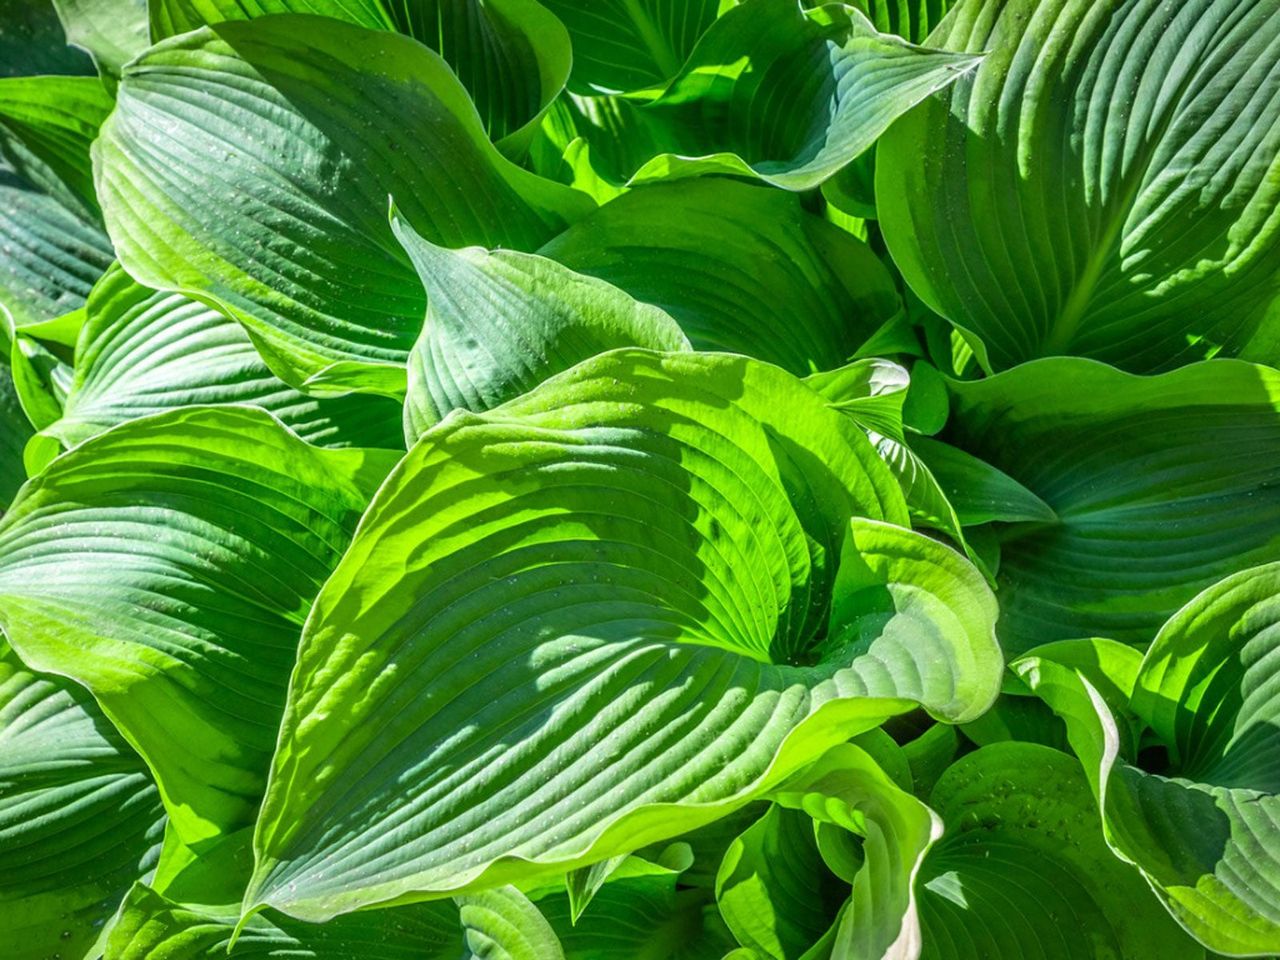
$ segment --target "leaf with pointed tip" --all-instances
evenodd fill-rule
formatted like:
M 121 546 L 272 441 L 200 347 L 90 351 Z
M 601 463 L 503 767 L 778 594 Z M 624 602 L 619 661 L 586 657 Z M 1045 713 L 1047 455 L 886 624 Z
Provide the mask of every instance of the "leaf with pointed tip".
M 1052 509 L 1041 498 L 1004 472 L 953 446 L 925 437 L 913 437 L 910 441 L 911 450 L 925 465 L 954 509 L 961 524 L 968 526 L 994 522 L 1025 522 L 1052 523 L 1058 520 Z
M 1005 473 L 1043 500 L 1058 515 L 1056 523 L 1014 524 L 1004 527 L 999 576 L 1002 643 L 1013 654 L 1054 639 L 1099 635 L 1134 644 L 1146 644 L 1161 622 L 1202 588 L 1229 572 L 1280 556 L 1280 372 L 1240 361 L 1216 359 L 1150 378 L 1134 376 L 1086 359 L 1058 358 L 1032 362 L 985 380 L 952 383 L 953 416 L 943 439 Z
M 1013 666 L 1066 720 L 1074 747 L 1100 795 L 1109 843 L 1122 858 L 1136 864 L 1176 919 L 1213 952 L 1232 955 L 1269 955 L 1280 951 L 1280 851 L 1275 826 L 1280 818 L 1280 779 L 1275 755 L 1280 714 L 1274 665 L 1280 628 L 1280 564 L 1272 563 L 1232 574 L 1196 596 L 1161 628 L 1138 669 L 1127 710 L 1168 756 L 1158 768 L 1141 757 L 1120 713 L 1099 692 L 1096 672 L 1037 650 Z
M 829 931 L 849 890 L 824 864 L 815 838 L 813 821 L 802 811 L 772 805 L 763 817 L 730 844 L 719 869 L 716 886 L 717 907 L 738 942 L 764 956 L 780 960 L 797 960 Z
M 876 358 L 858 359 L 837 369 L 812 374 L 804 379 L 806 383 L 825 398 L 831 406 L 850 416 L 865 429 L 899 440 L 903 440 L 903 405 L 910 380 L 907 370 L 895 362 Z
M 193 407 L 125 423 L 77 446 L 26 485 L 0 524 L 0 624 L 23 659 L 37 669 L 66 674 L 86 686 L 151 767 L 175 829 L 188 844 L 251 821 L 258 804 L 300 632 L 312 598 L 344 549 L 369 496 L 396 456 L 385 451 L 325 450 L 306 445 L 267 413 L 249 407 Z
M 565 955 L 555 932 L 539 910 L 526 896 L 512 885 L 461 895 L 456 898 L 470 958 L 477 960 L 565 960 Z
M 152 291 L 133 281 L 117 266 L 109 270 L 91 293 L 76 349 L 75 366 L 61 415 L 41 432 L 70 447 L 122 422 L 191 405 L 249 404 L 268 410 L 306 441 L 324 446 L 361 446 L 394 449 L 402 447 L 400 406 L 385 398 L 362 396 L 316 399 L 296 392 L 270 373 L 240 325 L 208 307 L 177 294 Z
M 694 861 L 694 852 L 688 843 L 681 841 L 667 845 L 655 852 L 655 861 L 639 855 L 627 855 L 608 858 L 591 865 L 565 873 L 563 889 L 568 901 L 570 922 L 576 924 L 595 895 L 608 882 L 644 877 L 676 877 L 692 866 Z
M 488 251 L 477 246 L 453 251 L 428 242 L 393 210 L 392 228 L 418 272 L 429 298 L 424 327 L 410 357 L 404 421 L 406 438 L 410 443 L 455 408 L 481 413 L 532 389 L 543 380 L 599 353 L 625 345 L 673 351 L 689 349 L 689 343 L 676 321 L 660 309 L 640 302 L 605 281 L 576 273 L 545 257 L 511 251 Z
M 164 820 L 159 797 L 143 762 L 104 717 L 87 691 L 59 676 L 39 676 L 26 668 L 0 636 L 0 922 L 7 960 L 41 960 L 60 955 L 70 958 L 87 952 L 131 885 L 154 866 Z
M 253 20 L 224 22 L 160 42 L 125 70 L 116 107 L 93 147 L 99 197 L 121 264 L 146 286 L 216 302 L 244 324 L 273 372 L 296 388 L 332 367 L 321 392 L 356 390 L 402 395 L 405 361 L 421 326 L 425 300 L 416 274 L 393 237 L 385 213 L 388 194 L 395 196 L 405 219 L 432 242 L 534 249 L 593 204 L 587 197 L 513 166 L 492 147 L 464 90 L 443 59 L 410 38 L 321 17 L 280 15 Z
M 849 960 L 906 960 L 919 955 L 921 936 L 915 880 L 928 851 L 942 834 L 942 822 L 928 807 L 895 784 L 865 751 L 849 743 L 832 748 L 808 770 L 772 794 L 781 805 L 802 810 L 821 823 L 836 825 L 862 837 L 864 861 L 853 880 L 849 906 L 840 919 L 832 943 L 832 955 Z
M 1136 870 L 1111 854 L 1104 839 L 1094 799 L 1078 762 L 1067 754 L 1038 744 L 1004 743 L 984 747 L 960 759 L 945 772 L 930 796 L 930 805 L 945 821 L 946 833 L 930 852 L 917 880 L 923 941 L 921 960 L 984 960 L 995 957 L 1036 957 L 1045 960 L 1092 960 L 1109 956 L 1126 960 L 1200 960 L 1204 951 L 1171 920 Z
M 1280 288 L 1280 146 L 1274 133 L 1280 123 L 1280 21 L 1270 0 L 1191 0 L 1171 5 L 1154 0 L 977 0 L 957 7 L 929 41 L 952 51 L 991 51 L 978 70 L 904 119 L 878 146 L 876 197 L 885 240 L 904 277 L 932 309 L 981 339 L 996 369 L 1045 355 L 1070 354 L 1094 357 L 1137 372 L 1163 369 L 1241 347 Z
M 58 200 L 42 192 L 0 162 L 0 284 L 0 342 L 9 345 L 8 323 L 20 327 L 48 320 L 82 306 L 93 285 L 113 260 L 111 244 L 99 226 L 65 208 Z
M 589 4 L 573 0 L 545 0 L 545 4 L 568 28 L 575 53 L 569 88 L 579 94 L 640 92 L 661 87 L 680 71 L 699 39 L 723 9 L 735 0 L 598 0 Z
M 675 874 L 635 876 L 612 880 L 602 887 L 586 914 L 574 922 L 568 898 L 563 892 L 537 897 L 537 905 L 558 936 L 567 960 L 659 960 L 721 960 L 735 944 L 719 916 L 710 889 L 678 887 Z
M 245 903 L 318 919 L 366 905 L 442 895 L 558 874 L 698 827 L 736 809 L 827 747 L 918 704 L 951 722 L 977 715 L 994 696 L 1001 665 L 993 634 L 994 602 L 978 574 L 953 552 L 894 524 L 906 519 L 900 495 L 858 428 L 793 377 L 774 367 L 736 356 L 624 349 L 584 362 L 486 415 L 456 412 L 422 437 L 381 489 L 346 556 L 317 599 L 305 636 L 256 839 L 257 871 Z
M 641 301 L 658 306 L 676 319 L 696 349 L 733 351 L 766 360 L 799 375 L 843 366 L 878 329 L 900 312 L 901 304 L 891 275 L 866 245 L 802 209 L 797 199 L 777 191 L 720 178 L 703 178 L 637 189 L 609 203 L 544 246 L 539 252 L 578 272 L 604 279 Z
M 715 21 L 663 95 L 644 108 L 666 126 L 678 147 L 641 165 L 630 182 L 719 173 L 756 177 L 773 186 L 798 191 L 817 187 L 871 147 L 894 120 L 977 65 L 981 56 L 918 47 L 890 34 L 882 34 L 854 7 L 833 3 L 806 10 L 793 0 L 747 0 Z
M 69 211 L 82 218 L 92 220 L 98 216 L 89 152 L 91 143 L 113 106 L 112 100 L 96 77 L 41 76 L 33 77 L 0 78 L 0 150 L 18 175 L 57 200 Z
M 148 0 L 53 0 L 53 4 L 65 29 L 68 42 L 88 52 L 103 77 L 110 83 L 119 77 L 123 65 L 142 52 L 151 42 L 148 27 Z

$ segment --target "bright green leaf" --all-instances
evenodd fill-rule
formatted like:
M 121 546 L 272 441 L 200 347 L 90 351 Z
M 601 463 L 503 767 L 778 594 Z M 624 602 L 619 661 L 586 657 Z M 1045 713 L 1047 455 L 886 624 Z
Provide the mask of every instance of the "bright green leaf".
M 424 328 L 410 356 L 404 430 L 410 443 L 455 408 L 483 412 L 533 388 L 543 380 L 597 354 L 622 346 L 639 346 L 657 350 L 688 350 L 689 343 L 676 321 L 660 309 L 639 302 L 609 283 L 576 273 L 542 256 L 472 247 L 454 251 L 429 243 L 393 210 L 392 227 L 419 274 L 429 298 Z
M 854 356 L 875 331 L 901 311 L 901 303 L 889 272 L 864 244 L 802 209 L 797 199 L 777 191 L 718 178 L 703 178 L 633 190 L 570 228 L 538 252 L 576 271 L 606 280 L 641 301 L 658 306 L 677 320 L 696 349 L 734 351 L 767 360 L 799 375 L 839 367 Z
M 457 412 L 422 437 L 381 490 L 347 555 L 318 598 L 306 633 L 256 840 L 258 869 L 246 902 L 318 919 L 363 905 L 475 889 L 576 868 L 697 827 L 739 807 L 827 747 L 917 704 L 954 723 L 982 711 L 994 695 L 1000 668 L 991 595 L 962 559 L 921 536 L 863 516 L 906 519 L 899 493 L 855 425 L 782 370 L 739 357 L 619 350 L 586 362 L 485 415 Z M 824 630 L 834 597 L 836 622 Z
M 250 821 L 258 803 L 303 620 L 315 593 L 341 553 L 373 489 L 394 458 L 394 453 L 323 450 L 304 444 L 264 411 L 242 407 L 195 407 L 125 423 L 78 446 L 26 485 L 0 524 L 0 624 L 23 659 L 35 668 L 65 674 L 85 685 L 152 768 L 173 825 L 188 844 Z
M 296 387 L 340 362 L 342 375 L 322 377 L 323 391 L 361 389 L 394 394 L 403 388 L 403 366 L 421 325 L 425 297 L 414 271 L 393 237 L 386 216 L 387 196 L 394 195 L 406 220 L 435 243 L 533 249 L 592 205 L 586 197 L 513 166 L 491 146 L 471 103 L 443 59 L 409 38 L 324 18 L 284 15 L 224 23 L 162 41 L 124 71 L 117 106 L 94 147 L 100 201 L 120 259 L 127 272 L 149 287 L 217 301 L 246 327 L 275 374 Z

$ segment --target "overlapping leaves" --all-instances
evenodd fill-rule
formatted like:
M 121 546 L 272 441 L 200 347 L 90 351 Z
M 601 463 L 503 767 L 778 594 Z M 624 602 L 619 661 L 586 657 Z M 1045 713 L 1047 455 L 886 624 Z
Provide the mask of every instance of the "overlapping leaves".
M 1277 746 L 1280 520 L 1276 171 L 1280 168 L 1280 23 L 1264 0 L 743 0 L 0 0 L 0 954 L 88 960 L 492 958 L 496 960 L 1170 959 L 1280 954 Z

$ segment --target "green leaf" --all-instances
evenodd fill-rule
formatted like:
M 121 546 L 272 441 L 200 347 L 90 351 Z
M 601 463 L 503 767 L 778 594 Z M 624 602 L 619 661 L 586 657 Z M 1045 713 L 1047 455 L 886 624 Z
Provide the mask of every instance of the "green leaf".
M 575 923 L 571 918 L 569 897 L 563 893 L 537 897 L 537 905 L 560 938 L 566 960 L 720 960 L 735 944 L 719 916 L 710 889 L 678 887 L 675 873 L 613 878 L 600 889 L 587 912 Z
M 881 32 L 896 34 L 916 43 L 923 43 L 951 7 L 955 5 L 956 0 L 851 0 L 851 5 L 862 11 Z
M 93 65 L 83 52 L 67 45 L 66 36 L 52 4 L 37 0 L 0 0 L 0 77 L 58 74 L 84 75 L 93 74 Z
M 45 960 L 52 956 L 75 957 L 87 953 L 130 886 L 154 865 L 164 819 L 157 792 L 141 760 L 104 717 L 86 691 L 61 677 L 36 675 L 25 667 L 0 637 L 0 927 L 5 937 L 5 956 L 14 960 Z
M 588 905 L 606 882 L 616 882 L 622 879 L 649 877 L 676 877 L 693 866 L 695 855 L 690 844 L 682 841 L 667 845 L 657 852 L 656 860 L 649 860 L 637 855 L 612 857 L 566 873 L 563 888 L 568 900 L 570 925 L 576 925 Z
M 1108 840 L 1118 855 L 1138 867 L 1174 917 L 1212 952 L 1229 955 L 1268 956 L 1280 949 L 1280 907 L 1276 878 L 1280 858 L 1274 825 L 1280 813 L 1275 757 L 1277 708 L 1274 662 L 1280 609 L 1277 599 L 1280 565 L 1272 563 L 1232 575 L 1201 592 L 1163 626 L 1137 671 L 1132 697 L 1125 709 L 1147 730 L 1148 743 L 1161 747 L 1167 759 L 1156 760 L 1149 751 L 1139 756 L 1120 712 L 1097 691 L 1095 671 L 1038 650 L 1013 666 L 1067 722 L 1073 745 L 1101 800 Z
M 898 313 L 902 305 L 890 274 L 867 246 L 802 209 L 797 199 L 780 192 L 716 177 L 639 188 L 609 203 L 538 251 L 575 271 L 606 280 L 641 301 L 658 306 L 676 319 L 696 349 L 737 352 L 767 360 L 799 375 L 844 365 L 876 330 Z
M 864 863 L 854 878 L 850 900 L 833 939 L 832 956 L 853 960 L 901 960 L 918 955 L 920 940 L 916 878 L 928 850 L 942 835 L 942 822 L 928 807 L 895 785 L 865 752 L 849 743 L 833 748 L 804 773 L 775 792 L 774 799 L 786 806 L 803 810 L 819 822 L 834 824 L 863 837 Z
M 456 910 L 447 903 L 362 913 L 320 926 L 298 922 L 278 914 L 251 917 L 230 946 L 237 919 L 234 913 L 216 912 L 175 902 L 141 883 L 130 892 L 110 941 L 109 960 L 324 960 L 455 960 L 461 955 L 462 945 Z
M 1126 960 L 1199 960 L 1204 952 L 1170 919 L 1135 869 L 1113 856 L 1104 839 L 1093 796 L 1077 762 L 1065 753 L 1033 743 L 1000 743 L 969 753 L 947 770 L 931 794 L 930 804 L 946 822 L 946 835 L 929 853 L 918 881 L 924 960 L 983 960 L 994 957 L 1036 957 L 1045 960 L 1091 960 L 1116 957 Z
M 569 31 L 547 6 L 533 0 L 390 0 L 389 9 L 399 28 L 441 54 L 467 89 L 488 133 L 508 155 L 523 151 L 546 110 L 565 86 L 574 58 Z
M 289 13 L 322 15 L 374 30 L 396 30 L 415 38 L 443 57 L 469 94 L 490 137 L 512 152 L 524 145 L 544 111 L 564 87 L 571 65 L 570 38 L 563 25 L 535 0 L 379 0 L 151 0 L 151 30 L 156 41 L 216 23 Z
M 249 404 L 270 411 L 304 440 L 325 446 L 401 447 L 401 409 L 391 400 L 368 396 L 315 399 L 292 390 L 270 373 L 240 325 L 210 308 L 177 294 L 155 292 L 134 282 L 118 266 L 111 268 L 92 291 L 76 348 L 74 373 L 60 418 L 41 432 L 69 447 L 125 421 L 190 405 Z
M 394 22 L 383 0 L 149 0 L 149 26 L 152 39 L 156 42 L 218 23 L 283 14 L 308 14 L 328 17 L 371 29 L 392 30 Z M 402 3 L 406 0 L 392 0 Z
M 1052 523 L 1058 519 L 1053 511 L 1041 498 L 1004 472 L 956 447 L 924 437 L 915 437 L 910 440 L 911 451 L 924 463 L 955 510 L 960 521 L 964 526 L 978 525 L 990 522 L 1029 522 Z
M 1050 359 L 1027 364 L 983 381 L 953 383 L 953 416 L 945 440 L 1012 477 L 1049 505 L 1059 518 L 1056 523 L 1017 524 L 1004 528 L 999 577 L 1002 643 L 1013 654 L 1054 639 L 1099 635 L 1134 644 L 1146 644 L 1164 619 L 1208 584 L 1230 572 L 1280 556 L 1280 373 L 1235 360 L 1212 360 L 1158 376 L 1136 377 L 1084 359 Z
M 125 70 L 117 106 L 94 147 L 100 202 L 122 266 L 143 285 L 217 303 L 244 324 L 273 372 L 297 388 L 316 374 L 322 393 L 358 389 L 395 395 L 403 391 L 403 366 L 421 325 L 425 302 L 417 275 L 394 239 L 385 214 L 388 194 L 395 195 L 403 215 L 422 236 L 449 247 L 473 243 L 532 250 L 593 204 L 584 196 L 521 170 L 502 158 L 489 142 L 474 108 L 444 61 L 412 39 L 324 18 L 284 15 L 224 23 L 160 42 Z
M 392 227 L 419 274 L 429 298 L 425 325 L 410 357 L 404 429 L 410 443 L 455 408 L 483 412 L 535 387 L 538 383 L 576 363 L 616 347 L 639 346 L 659 350 L 689 350 L 689 343 L 676 321 L 660 309 L 639 302 L 607 282 L 578 274 L 542 256 L 472 247 L 454 251 L 429 243 L 393 210 Z
M 906 279 L 932 309 L 983 340 L 991 364 L 1000 369 L 1047 354 L 1092 356 L 1137 372 L 1161 369 L 1242 347 L 1280 287 L 1280 156 L 1272 131 L 1280 120 L 1280 100 L 1271 95 L 1280 60 L 1280 20 L 1267 0 L 1196 0 L 1165 6 L 1151 0 L 976 0 L 959 5 L 929 40 L 951 51 L 990 51 L 979 69 L 905 118 L 879 145 L 876 190 L 880 220 L 890 252 Z
M 35 432 L 22 407 L 15 389 L 11 369 L 7 364 L 0 363 L 0 517 L 4 513 L 19 488 L 26 479 L 23 457 L 25 444 Z
M 832 3 L 806 11 L 792 0 L 747 0 L 714 22 L 679 74 L 659 97 L 645 108 L 669 128 L 678 148 L 646 162 L 632 177 L 632 182 L 714 173 L 754 176 L 774 186 L 797 191 L 817 187 L 871 147 L 894 120 L 977 65 L 981 57 L 913 46 L 897 36 L 878 33 L 865 16 L 850 6 Z
M 91 77 L 40 76 L 0 79 L 0 147 L 15 172 L 81 218 L 93 220 L 98 217 L 89 152 L 90 145 L 113 106 L 112 100 L 98 80 Z
M 833 370 L 812 374 L 804 379 L 810 387 L 826 398 L 831 406 L 850 416 L 866 430 L 903 440 L 903 405 L 910 379 L 906 368 L 891 361 L 867 357 Z
M 567 27 L 575 53 L 569 88 L 578 94 L 637 92 L 660 87 L 679 72 L 703 33 L 715 21 L 722 7 L 730 6 L 734 0 L 602 0 L 588 4 L 571 0 L 545 0 L 545 4 Z
M 470 955 L 475 960 L 565 960 L 565 956 L 555 932 L 536 906 L 514 886 L 506 886 L 456 897 Z
M 59 201 L 37 189 L 0 162 L 0 247 L 5 253 L 0 259 L 0 329 L 4 329 L 3 340 L 8 341 L 8 322 L 20 327 L 50 319 L 80 307 L 94 284 L 113 260 L 111 244 L 99 226 L 65 208 Z
M 825 866 L 818 850 L 812 820 L 803 812 L 772 805 L 764 816 L 728 846 L 717 877 L 716 894 L 718 909 L 738 942 L 764 956 L 781 960 L 799 958 L 829 930 L 848 895 L 846 886 Z
M 148 0 L 53 0 L 53 4 L 65 29 L 68 42 L 88 52 L 102 75 L 113 80 L 119 77 L 124 64 L 142 52 L 151 43 L 148 27 Z
M 61 456 L 25 486 L 0 524 L 0 624 L 23 659 L 35 668 L 69 676 L 86 686 L 151 767 L 174 827 L 189 844 L 250 821 L 257 807 L 300 631 L 312 598 L 344 548 L 372 490 L 395 457 L 390 452 L 321 450 L 305 444 L 264 411 L 238 407 L 193 407 L 122 424 Z
M 858 428 L 794 378 L 769 365 L 727 355 L 651 353 L 630 348 L 590 360 L 485 415 L 456 412 L 421 438 L 378 493 L 352 546 L 316 601 L 307 629 L 255 842 L 259 866 L 245 902 L 317 919 L 369 904 L 442 895 L 557 874 L 685 832 L 739 808 L 828 747 L 918 704 L 953 723 L 977 715 L 994 695 L 1000 667 L 993 631 L 994 602 L 976 573 L 924 537 L 890 526 L 906 519 L 900 495 Z

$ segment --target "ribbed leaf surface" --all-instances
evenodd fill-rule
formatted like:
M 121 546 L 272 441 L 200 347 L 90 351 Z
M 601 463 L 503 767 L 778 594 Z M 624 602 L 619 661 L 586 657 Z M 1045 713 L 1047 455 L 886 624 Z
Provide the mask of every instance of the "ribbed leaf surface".
M 386 214 L 388 195 L 395 195 L 403 215 L 423 236 L 451 247 L 471 243 L 533 250 L 564 225 L 566 217 L 591 207 L 587 198 L 514 167 L 492 147 L 463 88 L 442 59 L 411 39 L 326 18 L 284 15 L 219 24 L 163 41 L 124 72 L 118 105 L 94 147 L 99 196 L 121 263 L 135 278 L 153 288 L 217 299 L 245 323 L 274 372 L 296 387 L 340 360 L 341 377 L 330 371 L 326 385 L 398 394 L 404 386 L 403 364 L 421 325 L 425 297 L 415 274 L 391 233 Z
M 610 202 L 538 251 L 578 272 L 605 279 L 641 301 L 657 305 L 674 317 L 697 349 L 736 352 L 767 360 L 800 375 L 843 365 L 902 306 L 891 276 L 865 244 L 803 210 L 796 199 L 779 192 L 716 177 L 639 188 Z
M 62 416 L 42 431 L 69 446 L 122 422 L 190 405 L 249 404 L 269 410 L 306 441 L 326 446 L 402 447 L 401 408 L 390 399 L 362 396 L 316 400 L 288 387 L 269 371 L 241 326 L 211 308 L 175 293 L 160 293 L 139 285 L 115 266 L 96 286 L 87 304 L 87 317 L 76 347 L 75 365 Z
M 1038 361 L 981 381 L 953 386 L 953 418 L 946 438 L 1013 477 L 1054 509 L 1058 521 L 1005 527 L 999 577 L 1002 643 L 1013 653 L 1055 639 L 1101 636 L 1145 646 L 1166 617 L 1201 589 L 1231 571 L 1280 556 L 1280 375 L 1272 369 L 1231 360 L 1208 361 L 1155 377 L 1136 377 L 1082 358 Z
M 917 703 L 954 722 L 984 710 L 996 686 L 1000 659 L 991 635 L 994 607 L 980 576 L 955 553 L 902 528 L 849 516 L 905 520 L 900 494 L 857 428 L 788 374 L 745 358 L 622 350 L 587 362 L 486 415 L 455 413 L 422 437 L 379 493 L 352 547 L 318 599 L 309 623 L 257 836 L 258 871 L 245 906 L 271 905 L 298 916 L 321 918 L 365 904 L 489 885 L 584 865 L 699 826 L 734 809 L 825 748 Z
M 0 524 L 0 620 L 15 649 L 34 667 L 71 676 L 87 687 L 152 768 L 178 835 L 188 844 L 249 821 L 257 807 L 302 623 L 317 590 L 342 552 L 372 490 L 395 457 L 390 452 L 321 450 L 303 443 L 264 411 L 243 407 L 194 407 L 121 425 L 78 446 L 28 483 Z
M 86 691 L 61 677 L 36 675 L 26 668 L 0 637 L 0 927 L 9 960 L 42 960 L 59 955 L 70 958 L 87 952 L 131 885 L 153 866 L 164 822 L 158 794 L 141 760 L 104 717 Z
M 1136 371 L 1160 369 L 1242 346 L 1280 286 L 1280 19 L 1271 0 L 984 0 L 960 4 L 929 41 L 953 51 L 990 52 L 980 68 L 906 118 L 879 146 L 876 192 L 885 241 L 907 280 L 931 308 L 980 338 L 997 369 L 1044 355 L 1071 354 L 1099 358 Z

